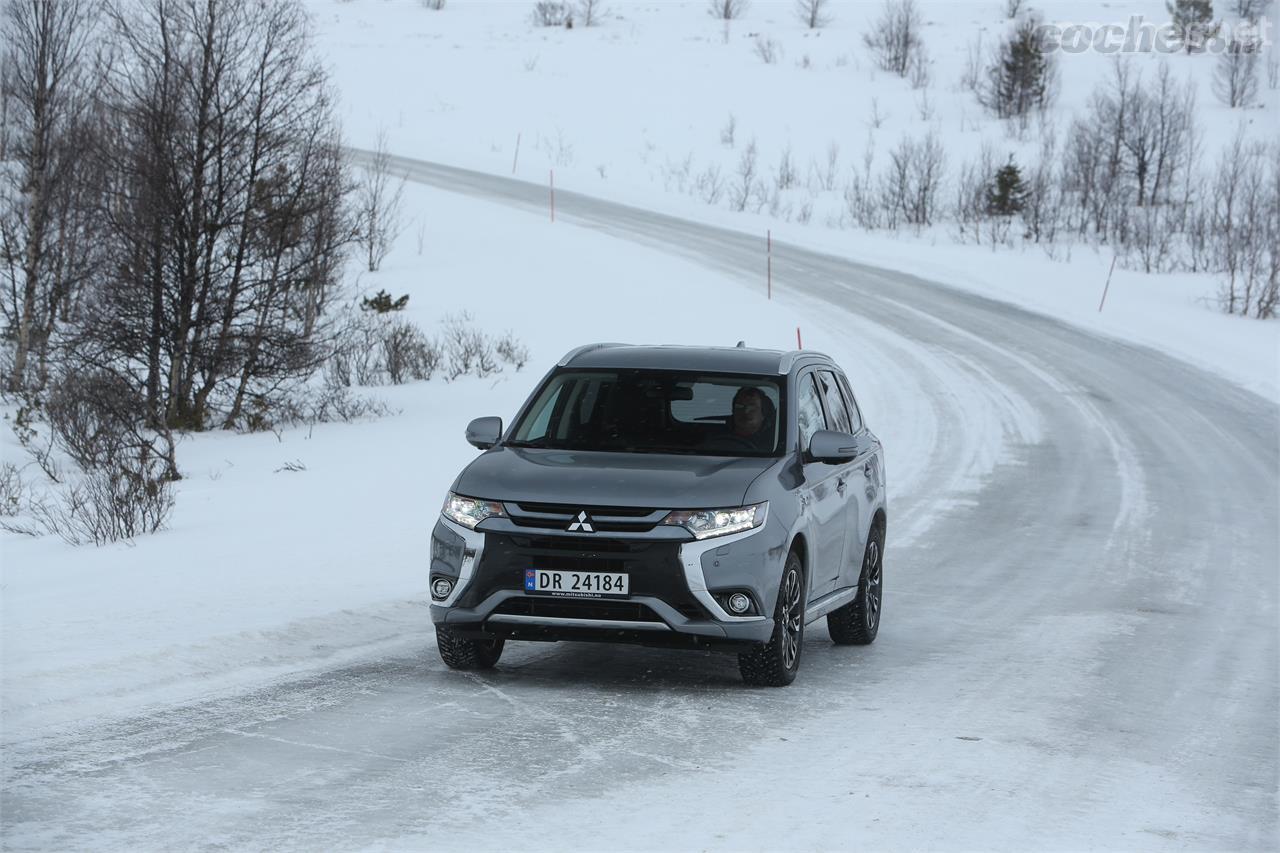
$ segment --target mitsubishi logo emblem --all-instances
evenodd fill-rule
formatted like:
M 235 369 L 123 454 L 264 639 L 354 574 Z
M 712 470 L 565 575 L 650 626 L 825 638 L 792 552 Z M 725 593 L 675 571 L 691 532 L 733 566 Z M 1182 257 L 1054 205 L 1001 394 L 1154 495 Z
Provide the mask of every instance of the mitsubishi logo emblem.
M 590 533 L 594 531 L 592 526 L 585 511 L 580 511 L 576 519 L 568 527 L 566 532 L 586 532 Z

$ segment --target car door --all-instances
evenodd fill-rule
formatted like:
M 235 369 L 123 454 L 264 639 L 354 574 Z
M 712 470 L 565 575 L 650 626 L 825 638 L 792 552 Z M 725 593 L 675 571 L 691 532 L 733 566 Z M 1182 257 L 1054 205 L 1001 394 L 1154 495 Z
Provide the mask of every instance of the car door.
M 838 374 L 840 387 L 848 404 L 852 433 L 859 438 L 858 444 L 866 449 L 850 463 L 849 496 L 851 509 L 848 545 L 849 555 L 846 564 L 849 574 L 839 585 L 848 586 L 856 584 L 861 572 L 861 566 L 872 515 L 881 497 L 880 491 L 883 484 L 883 470 L 882 449 L 878 441 L 866 426 L 847 379 L 843 374 Z
M 803 482 L 799 490 L 802 511 L 807 517 L 811 535 L 810 552 L 813 556 L 810 572 L 810 602 L 832 591 L 836 574 L 843 561 L 847 537 L 848 514 L 838 484 L 842 466 L 806 460 L 810 438 L 819 430 L 830 429 L 815 371 L 810 369 L 797 376 L 796 407 L 803 477 Z
M 845 537 L 841 560 L 827 567 L 830 575 L 828 582 L 831 590 L 851 585 L 858 578 L 857 570 L 850 571 L 854 563 L 860 563 L 862 553 L 861 534 L 865 497 L 855 466 L 855 459 L 844 463 L 829 466 L 835 474 L 836 494 L 841 504 L 846 521 L 844 533 Z M 815 372 L 831 429 L 853 434 L 857 431 L 853 422 L 855 407 L 849 406 L 835 372 L 829 369 L 820 369 Z

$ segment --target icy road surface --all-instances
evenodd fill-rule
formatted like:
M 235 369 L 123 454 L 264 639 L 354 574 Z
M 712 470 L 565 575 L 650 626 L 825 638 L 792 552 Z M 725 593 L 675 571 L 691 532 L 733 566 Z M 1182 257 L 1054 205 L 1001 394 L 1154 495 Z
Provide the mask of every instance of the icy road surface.
M 265 689 L 7 745 L 3 844 L 14 849 L 245 847 L 255 849 L 971 848 L 1274 849 L 1277 844 L 1277 617 L 1280 414 L 1274 404 L 1153 351 L 1095 337 L 1044 317 L 891 272 L 777 245 L 773 266 L 778 294 L 894 355 L 910 398 L 942 425 L 929 456 L 892 466 L 885 620 L 878 642 L 868 649 L 834 648 L 821 622 L 809 627 L 800 678 L 786 690 L 745 689 L 732 656 L 605 646 L 512 644 L 495 672 L 469 675 L 445 671 L 426 632 L 412 654 L 376 659 Z M 758 280 L 763 261 L 758 239 L 560 192 L 557 217 Z M 964 474 L 947 429 L 974 429 L 952 390 L 959 376 L 987 392 L 992 430 L 1008 419 L 1037 424 L 1036 433 L 961 503 L 938 504 Z M 543 212 L 545 188 L 403 159 L 414 181 Z M 608 294 L 622 309 L 642 294 Z

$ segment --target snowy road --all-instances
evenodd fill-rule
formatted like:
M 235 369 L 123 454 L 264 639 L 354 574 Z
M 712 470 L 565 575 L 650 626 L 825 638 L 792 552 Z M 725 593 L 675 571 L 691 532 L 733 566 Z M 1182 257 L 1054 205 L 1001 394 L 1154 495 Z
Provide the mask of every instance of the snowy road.
M 3 807 L 7 846 L 18 848 L 124 847 L 379 848 L 724 848 L 835 847 L 1272 849 L 1277 845 L 1278 679 L 1277 619 L 1280 414 L 1275 405 L 1159 353 L 1088 335 L 1056 321 L 913 278 L 785 246 L 774 247 L 777 292 L 831 328 L 855 329 L 901 377 L 902 398 L 934 432 L 927 458 L 892 460 L 885 624 L 870 649 L 834 648 L 820 622 L 810 627 L 800 679 L 787 690 L 744 690 L 733 657 L 588 645 L 514 645 L 495 672 L 471 676 L 444 671 L 428 637 L 404 656 L 382 657 L 300 681 L 9 746 Z M 679 254 L 756 281 L 763 261 L 757 239 L 567 193 L 557 193 L 557 218 Z M 413 181 L 543 212 L 544 188 L 402 159 Z M 1022 430 L 1026 439 L 961 501 L 953 499 L 969 468 L 967 430 Z M 985 422 L 959 403 L 959 384 L 984 397 Z

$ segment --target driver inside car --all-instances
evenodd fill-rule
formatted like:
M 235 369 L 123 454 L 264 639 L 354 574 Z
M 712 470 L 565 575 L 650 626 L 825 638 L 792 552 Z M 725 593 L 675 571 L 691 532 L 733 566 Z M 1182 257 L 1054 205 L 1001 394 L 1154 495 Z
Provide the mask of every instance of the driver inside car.
M 773 404 L 760 389 L 753 387 L 743 387 L 735 394 L 732 406 L 732 413 L 729 423 L 731 435 L 750 445 L 752 449 L 763 451 L 773 450 L 774 443 L 774 425 L 775 417 Z

